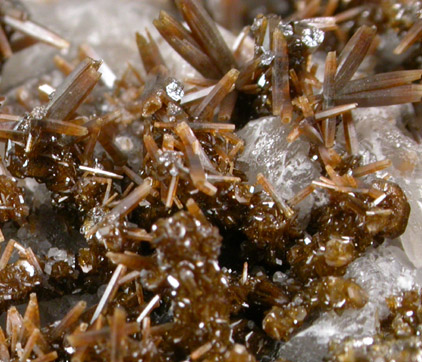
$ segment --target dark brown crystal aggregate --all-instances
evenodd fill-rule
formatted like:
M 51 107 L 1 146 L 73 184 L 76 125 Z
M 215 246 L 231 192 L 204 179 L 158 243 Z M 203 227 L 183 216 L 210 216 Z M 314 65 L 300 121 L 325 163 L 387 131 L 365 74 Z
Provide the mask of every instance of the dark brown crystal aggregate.
M 377 39 L 391 29 L 401 39 L 395 53 L 418 46 L 422 25 L 411 9 L 420 10 L 420 3 L 406 2 L 316 1 L 260 2 L 261 15 L 252 1 L 220 1 L 216 8 L 208 1 L 177 0 L 178 15 L 161 12 L 153 23 L 165 41 L 199 73 L 198 77 L 180 80 L 168 68 L 159 46 L 149 32 L 135 35 L 144 73 L 129 63 L 112 89 L 101 85 L 101 61 L 92 59 L 93 49 L 81 46 L 82 59 L 65 59 L 57 55 L 53 61 L 64 77 L 60 86 L 48 95 L 33 81 L 7 93 L 0 120 L 0 138 L 6 148 L 0 164 L 0 226 L 6 230 L 17 228 L 37 229 L 46 213 L 26 194 L 25 178 L 44 185 L 53 219 L 72 240 L 61 246 L 35 252 L 27 241 L 8 238 L 0 258 L 0 313 L 7 313 L 5 326 L 0 327 L 0 361 L 113 361 L 218 361 L 235 362 L 278 361 L 277 348 L 326 310 L 340 313 L 349 308 L 360 309 L 367 303 L 368 295 L 356 281 L 343 277 L 350 263 L 388 238 L 397 238 L 405 231 L 411 210 L 405 194 L 398 184 L 374 174 L 391 166 L 390 159 L 362 164 L 352 110 L 358 107 L 374 107 L 421 102 L 421 70 L 409 68 L 407 58 L 394 69 L 383 69 L 382 60 L 371 71 L 360 67 L 376 51 Z M 287 201 L 262 173 L 250 181 L 238 159 L 246 143 L 234 132 L 258 116 L 274 116 L 289 131 L 288 142 L 301 138 L 310 145 L 309 157 L 320 165 L 321 176 Z M 365 345 L 352 340 L 332 345 L 331 359 L 341 361 L 419 360 L 422 311 L 420 292 L 412 291 L 387 299 L 391 315 L 381 323 L 380 333 Z M 61 48 L 69 46 L 66 40 L 30 20 L 24 9 L 14 1 L 0 1 L 0 62 L 7 60 L 14 52 L 39 40 Z M 39 303 L 71 296 L 81 297 L 60 320 L 44 322 L 40 316 Z M 325 194 L 327 202 L 306 212 L 306 223 L 300 218 L 298 204 L 316 190 Z M 232 50 L 206 8 L 225 26 L 238 31 L 245 24 Z M 323 82 L 317 78 L 318 64 L 311 58 L 317 49 L 326 53 Z M 129 152 L 117 140 L 125 136 L 137 147 Z M 345 147 L 335 136 L 343 128 Z M 47 236 L 60 245 L 60 233 Z M 28 301 L 24 314 L 15 307 Z M 89 306 L 82 295 L 94 296 Z M 227 14 L 233 15 L 233 24 L 227 21 Z M 254 18 L 252 25 L 243 21 Z M 25 39 L 15 39 L 20 32 Z

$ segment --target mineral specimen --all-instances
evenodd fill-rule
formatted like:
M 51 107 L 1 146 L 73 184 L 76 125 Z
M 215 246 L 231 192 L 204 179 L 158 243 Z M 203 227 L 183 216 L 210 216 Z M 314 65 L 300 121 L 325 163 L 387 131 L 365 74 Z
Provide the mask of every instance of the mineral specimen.
M 419 124 L 422 97 L 420 59 L 409 55 L 419 46 L 421 4 L 383 0 L 378 5 L 356 1 L 268 1 L 228 0 L 124 1 L 61 1 L 49 4 L 28 2 L 34 17 L 68 38 L 69 42 L 30 19 L 28 10 L 15 0 L 0 1 L 0 47 L 3 97 L 0 118 L 0 224 L 2 248 L 0 256 L 0 310 L 6 322 L 0 328 L 0 361 L 215 361 L 238 362 L 300 360 L 416 360 L 420 357 L 421 303 L 418 237 L 420 206 L 420 147 L 410 137 L 420 141 Z M 39 41 L 70 51 L 52 55 L 36 45 L 20 54 L 13 54 Z M 394 47 L 385 44 L 391 36 L 395 39 Z

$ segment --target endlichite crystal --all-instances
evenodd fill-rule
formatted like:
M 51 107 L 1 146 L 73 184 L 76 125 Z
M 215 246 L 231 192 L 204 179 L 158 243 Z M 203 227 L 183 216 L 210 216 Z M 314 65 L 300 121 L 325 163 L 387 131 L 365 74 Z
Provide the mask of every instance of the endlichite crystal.
M 154 234 L 154 245 L 157 249 L 157 263 L 162 272 L 168 275 L 167 279 L 172 288 L 166 292 L 173 294 L 174 300 L 171 306 L 174 326 L 169 333 L 169 342 L 174 344 L 180 348 L 192 351 L 213 340 L 211 351 L 207 354 L 217 361 L 224 352 L 229 344 L 229 319 L 230 307 L 228 303 L 228 283 L 218 266 L 217 261 L 221 245 L 221 239 L 217 229 L 208 223 L 203 223 L 183 211 L 170 218 L 158 221 L 153 228 Z M 192 328 L 195 323 L 198 327 L 197 331 Z

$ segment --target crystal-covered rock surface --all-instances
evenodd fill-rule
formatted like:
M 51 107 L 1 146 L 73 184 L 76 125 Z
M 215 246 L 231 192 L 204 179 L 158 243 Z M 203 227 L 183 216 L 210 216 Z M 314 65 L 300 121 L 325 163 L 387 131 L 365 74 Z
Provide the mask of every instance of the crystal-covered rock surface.
M 339 316 L 333 312 L 321 314 L 311 325 L 306 326 L 287 343 L 281 345 L 280 356 L 293 361 L 319 361 L 326 355 L 329 341 L 350 336 L 358 338 L 372 335 L 376 331 L 378 320 L 386 315 L 385 297 L 421 284 L 422 252 L 422 146 L 413 141 L 405 132 L 402 124 L 407 116 L 413 116 L 411 106 L 406 105 L 371 109 L 358 109 L 353 112 L 361 153 L 364 159 L 364 164 L 389 158 L 393 165 L 387 171 L 406 193 L 412 208 L 408 228 L 399 241 L 389 241 L 377 248 L 369 251 L 349 266 L 346 276 L 352 278 L 368 292 L 369 302 L 362 310 L 347 310 Z M 114 71 L 124 70 L 124 65 L 129 61 L 140 68 L 134 33 L 138 31 L 143 32 L 147 26 L 159 44 L 171 73 L 181 79 L 192 72 L 192 68 L 169 48 L 153 29 L 152 21 L 163 7 L 168 5 L 166 1 L 132 0 L 65 0 L 49 2 L 31 0 L 25 2 L 35 20 L 53 29 L 63 37 L 72 40 L 71 52 L 76 52 L 77 45 L 89 43 Z M 258 173 L 262 173 L 284 199 L 289 199 L 321 175 L 318 163 L 309 159 L 309 142 L 300 139 L 290 144 L 286 139 L 290 129 L 275 117 L 266 117 L 248 123 L 238 134 L 245 142 L 245 148 L 240 161 L 247 166 L 246 172 L 250 181 L 254 182 Z M 17 231 L 17 235 L 24 245 L 44 254 L 55 244 L 54 251 L 60 254 L 60 247 L 69 243 L 70 238 L 64 224 L 58 222 L 48 231 L 41 226 L 54 220 L 50 216 L 51 210 L 44 205 L 46 198 L 39 194 L 37 201 L 40 211 L 32 222 L 40 227 L 35 231 L 24 225 Z M 53 67 L 52 56 L 55 51 L 40 44 L 16 55 L 6 64 L 1 89 L 8 89 Z M 129 153 L 139 149 L 124 135 L 115 141 Z M 315 196 L 311 195 L 299 205 L 300 209 L 308 211 L 313 205 Z M 64 309 L 50 318 L 53 320 L 64 314 Z M 67 306 L 73 304 L 73 300 L 64 298 Z
M 375 334 L 379 320 L 386 317 L 388 310 L 385 302 L 385 298 L 400 291 L 409 290 L 413 287 L 422 285 L 418 282 L 419 275 L 418 270 L 413 267 L 402 250 L 391 242 L 387 242 L 378 248 L 369 251 L 350 265 L 345 276 L 353 279 L 367 291 L 369 298 L 368 303 L 361 309 L 356 310 L 350 309 L 338 315 L 334 312 L 324 313 L 308 327 L 306 327 L 289 341 L 281 346 L 279 356 L 294 361 L 304 361 L 315 362 L 320 361 L 327 355 L 329 342 L 333 340 L 340 340 L 347 337 L 369 337 Z
M 339 316 L 334 312 L 324 313 L 309 326 L 304 328 L 287 343 L 281 345 L 280 356 L 293 361 L 320 361 L 327 354 L 329 341 L 349 337 L 369 337 L 375 333 L 378 321 L 388 314 L 385 298 L 395 293 L 421 285 L 421 273 L 422 259 L 421 237 L 422 233 L 422 189 L 422 148 L 407 135 L 403 129 L 403 123 L 407 117 L 413 116 L 411 105 L 358 109 L 354 113 L 361 154 L 364 164 L 388 158 L 392 161 L 392 167 L 387 170 L 393 178 L 404 190 L 412 207 L 411 215 L 407 229 L 401 240 L 405 253 L 402 249 L 400 241 L 389 241 L 358 259 L 349 266 L 346 276 L 352 278 L 368 292 L 369 300 L 366 306 L 360 310 L 348 310 Z M 319 176 L 319 167 L 307 157 L 310 143 L 300 140 L 288 144 L 286 138 L 289 131 L 277 118 L 269 117 L 252 121 L 238 133 L 245 141 L 245 151 L 241 159 L 248 167 L 247 173 L 251 181 L 255 179 L 257 172 L 261 172 L 271 181 L 282 197 L 289 198 Z M 301 208 L 312 207 L 312 201 L 309 199 L 300 204 Z M 386 172 L 378 174 L 382 177 Z
M 408 198 L 411 208 L 410 218 L 406 231 L 401 237 L 403 247 L 411 261 L 418 268 L 422 267 L 422 194 L 422 146 L 414 141 L 404 133 L 401 127 L 407 116 L 412 116 L 411 111 L 408 106 L 381 107 L 375 110 L 369 109 L 361 109 L 354 111 L 358 137 L 360 141 L 360 152 L 364 157 L 365 163 L 388 158 L 392 161 L 392 166 L 387 170 L 395 182 L 402 187 Z

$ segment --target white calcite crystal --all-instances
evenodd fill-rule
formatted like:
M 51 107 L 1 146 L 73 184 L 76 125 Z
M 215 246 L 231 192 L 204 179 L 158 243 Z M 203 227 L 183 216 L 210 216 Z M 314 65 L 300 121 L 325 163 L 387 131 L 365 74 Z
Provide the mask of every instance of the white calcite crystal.
M 238 134 L 245 142 L 245 148 L 243 153 L 239 160 L 246 165 L 246 172 L 250 182 L 254 182 L 258 173 L 262 173 L 270 182 L 284 199 L 289 199 L 308 185 L 320 175 L 320 168 L 317 163 L 309 159 L 308 155 L 310 146 L 308 141 L 299 140 L 289 143 L 286 138 L 289 132 L 289 128 L 282 124 L 280 118 L 274 117 L 266 117 L 249 122 Z M 308 210 L 313 204 L 313 196 L 311 196 L 299 205 L 300 207 Z

